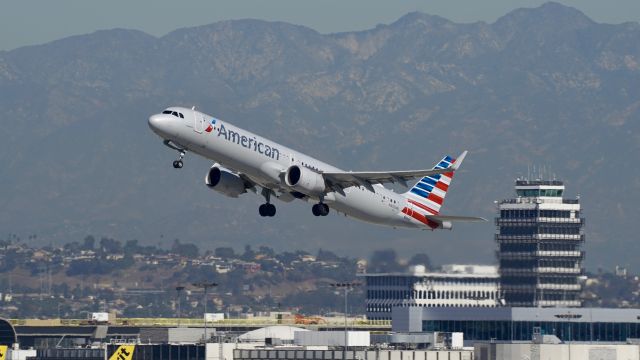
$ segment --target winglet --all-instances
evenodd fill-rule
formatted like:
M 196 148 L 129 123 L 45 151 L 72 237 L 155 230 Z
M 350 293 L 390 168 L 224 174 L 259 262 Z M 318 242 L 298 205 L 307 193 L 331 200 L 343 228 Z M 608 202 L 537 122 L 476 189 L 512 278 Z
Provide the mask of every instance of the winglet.
M 458 170 L 458 169 L 462 163 L 468 152 L 466 150 L 460 154 L 456 159 L 454 164 L 451 166 L 452 170 Z

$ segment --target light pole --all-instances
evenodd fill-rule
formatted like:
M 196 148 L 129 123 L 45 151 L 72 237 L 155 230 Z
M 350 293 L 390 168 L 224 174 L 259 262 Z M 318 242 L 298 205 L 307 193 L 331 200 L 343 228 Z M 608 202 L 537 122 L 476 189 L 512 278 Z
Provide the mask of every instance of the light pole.
M 344 288 L 345 305 L 344 314 L 344 341 L 343 360 L 346 360 L 346 355 L 348 348 L 348 342 L 347 323 L 348 301 L 348 291 L 356 287 L 362 285 L 357 282 L 342 282 L 340 283 L 335 283 L 329 284 L 337 289 Z
M 176 286 L 175 289 L 177 292 L 177 303 L 178 327 L 180 327 L 181 317 L 181 292 L 186 288 L 183 286 Z
M 214 287 L 218 285 L 217 283 L 209 282 L 200 282 L 198 283 L 193 283 L 192 285 L 196 287 L 203 288 L 204 292 L 204 338 L 206 344 L 208 338 L 207 335 L 207 295 L 208 289 Z
M 571 347 L 572 335 L 571 320 L 574 319 L 579 319 L 583 316 L 580 314 L 576 314 L 571 312 L 571 310 L 568 310 L 568 312 L 564 314 L 560 314 L 554 315 L 556 318 L 563 319 L 567 319 L 568 323 L 568 335 L 567 333 L 568 340 L 567 345 L 568 343 L 568 356 L 569 360 L 571 359 Z

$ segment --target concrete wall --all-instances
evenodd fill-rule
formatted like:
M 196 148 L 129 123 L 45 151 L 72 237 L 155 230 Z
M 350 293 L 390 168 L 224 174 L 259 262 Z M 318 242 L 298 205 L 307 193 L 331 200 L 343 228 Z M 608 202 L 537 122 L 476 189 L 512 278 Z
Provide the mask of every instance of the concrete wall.
M 299 331 L 294 333 L 294 344 L 304 346 L 344 346 L 345 340 L 345 331 Z M 366 347 L 370 347 L 370 333 L 367 331 L 347 331 L 347 342 L 348 346 Z
M 8 351 L 5 358 L 7 360 L 26 360 L 28 356 L 29 357 L 35 357 L 37 354 L 36 350 L 8 350 Z
M 414 332 L 422 332 L 422 327 L 423 311 L 421 307 L 394 307 L 392 310 L 392 332 L 403 332 L 407 333 Z
M 622 344 L 585 343 L 575 344 L 543 344 L 521 343 L 476 343 L 474 347 L 474 360 L 500 360 L 523 359 L 550 360 L 640 360 L 640 345 Z

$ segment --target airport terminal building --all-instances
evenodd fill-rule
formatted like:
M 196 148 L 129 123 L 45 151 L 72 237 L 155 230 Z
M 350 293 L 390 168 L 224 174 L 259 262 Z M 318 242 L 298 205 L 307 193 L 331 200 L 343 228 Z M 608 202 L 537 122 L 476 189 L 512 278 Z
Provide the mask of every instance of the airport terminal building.
M 357 275 L 365 278 L 366 310 L 367 320 L 391 320 L 393 307 L 498 307 L 500 294 L 499 289 L 499 277 L 496 267 L 483 265 L 444 265 L 441 272 L 427 272 L 424 266 L 414 266 L 408 273 L 385 273 L 363 274 Z
M 554 335 L 563 341 L 600 342 L 625 342 L 629 339 L 640 339 L 640 309 L 594 308 L 526 308 L 510 307 L 488 308 L 404 308 L 398 307 L 393 309 L 392 331 L 397 332 L 463 332 L 465 341 L 530 341 L 536 331 L 546 335 Z

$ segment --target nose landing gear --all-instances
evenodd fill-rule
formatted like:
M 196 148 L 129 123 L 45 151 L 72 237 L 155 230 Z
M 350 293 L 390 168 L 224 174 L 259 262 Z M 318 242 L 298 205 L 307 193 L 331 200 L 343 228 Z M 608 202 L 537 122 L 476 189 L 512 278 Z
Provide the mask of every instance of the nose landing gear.
M 183 161 L 182 161 L 185 155 L 187 150 L 185 147 L 181 146 L 170 140 L 165 140 L 164 139 L 163 144 L 168 147 L 179 152 L 179 158 L 173 162 L 173 167 L 176 169 L 181 169 L 183 166 Z
M 173 163 L 173 167 L 177 169 L 181 169 L 183 167 L 183 163 L 182 159 L 183 159 L 186 153 L 186 150 L 181 150 L 180 152 L 179 159 L 174 161 Z

